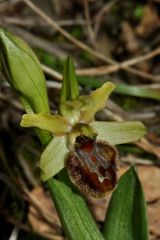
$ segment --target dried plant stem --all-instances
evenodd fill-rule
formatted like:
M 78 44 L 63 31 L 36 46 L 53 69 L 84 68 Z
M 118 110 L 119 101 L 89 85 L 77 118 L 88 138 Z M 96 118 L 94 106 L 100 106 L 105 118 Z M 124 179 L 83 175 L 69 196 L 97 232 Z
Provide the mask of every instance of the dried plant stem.
M 107 74 L 115 72 L 119 70 L 130 66 L 135 65 L 139 63 L 150 59 L 160 54 L 160 47 L 159 47 L 148 53 L 144 55 L 130 59 L 125 61 L 120 64 L 118 64 L 110 66 L 102 66 L 94 68 L 84 69 L 80 69 L 75 72 L 79 75 L 91 76 Z M 160 76 L 154 76 L 150 74 L 143 72 L 142 76 L 145 77 L 145 75 L 149 77 L 147 78 L 151 77 L 151 79 L 153 79 L 160 80 Z M 132 69 L 131 71 L 133 72 L 138 71 L 139 75 L 140 73 L 140 71 L 136 69 Z
M 84 14 L 86 19 L 88 34 L 90 41 L 93 47 L 96 48 L 96 45 L 95 36 L 94 32 L 92 28 L 90 15 L 89 8 L 89 2 L 88 0 L 84 0 Z
M 110 11 L 111 9 L 119 0 L 112 0 L 108 2 L 104 5 L 103 6 L 98 12 L 95 17 L 95 24 L 94 31 L 96 37 L 99 31 L 101 19 L 102 19 L 103 15 Z
M 94 51 L 94 50 L 83 43 L 75 38 L 66 31 L 61 27 L 60 27 L 58 23 L 49 17 L 39 8 L 29 0 L 23 0 L 35 13 L 42 17 L 42 19 L 43 19 L 58 32 L 61 34 L 68 40 L 74 44 L 81 49 L 84 49 L 82 50 L 86 51 L 92 55 L 105 62 L 108 63 L 114 64 L 115 62 L 115 61 L 109 58 L 98 52 Z
M 102 61 L 106 63 L 109 63 L 113 65 L 108 67 L 114 67 L 114 64 L 119 71 L 119 66 L 121 66 L 120 68 L 133 73 L 142 77 L 142 76 L 149 79 L 155 80 L 154 77 L 154 76 L 146 74 L 146 73 L 137 69 L 134 69 L 130 67 L 125 65 L 125 66 L 106 56 L 98 52 L 93 49 L 75 38 L 66 31 L 55 21 L 49 17 L 39 8 L 29 0 L 23 0 L 31 9 L 43 19 L 58 32 L 63 35 L 66 39 L 74 44 L 81 49 L 89 53 L 93 56 Z
M 27 189 L 28 188 L 23 188 L 22 190 L 26 198 L 39 212 L 44 219 L 57 230 L 58 233 L 61 233 L 62 231 L 61 227 L 57 222 L 57 218 L 54 218 L 54 215 L 49 212 L 48 211 L 39 201 L 39 199 L 38 199 L 30 193 Z
M 121 66 L 125 66 L 123 67 L 134 65 L 139 63 L 150 59 L 160 54 L 160 48 L 158 48 L 152 51 L 147 54 L 134 58 L 125 61 L 118 65 L 108 66 L 103 66 L 95 68 L 83 69 L 78 69 L 76 70 L 76 74 L 81 76 L 95 76 L 112 73 L 117 71 L 122 68 L 121 67 Z M 62 80 L 62 75 L 54 70 L 44 65 L 42 65 L 44 72 L 55 78 L 59 80 Z M 154 81 L 160 81 L 160 77 L 151 75 L 152 74 L 144 73 L 143 71 L 142 76 Z M 137 71 L 135 68 L 134 71 Z

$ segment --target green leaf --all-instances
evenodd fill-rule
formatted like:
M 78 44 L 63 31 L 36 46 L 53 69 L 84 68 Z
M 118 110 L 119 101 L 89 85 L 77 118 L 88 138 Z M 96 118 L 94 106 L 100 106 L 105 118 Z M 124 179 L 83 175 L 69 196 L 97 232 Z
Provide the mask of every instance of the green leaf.
M 156 100 L 160 100 L 160 88 L 157 88 L 159 87 L 153 89 L 148 87 L 135 86 L 131 86 L 124 84 L 119 84 L 116 89 L 116 92 L 122 94 L 134 96 L 139 97 L 152 99 Z
M 71 130 L 71 126 L 67 120 L 59 115 L 52 115 L 48 113 L 42 113 L 38 114 L 24 114 L 21 122 L 21 126 L 24 127 L 37 127 L 41 129 L 46 130 L 50 132 L 55 135 L 59 135 L 57 136 L 63 135 L 67 133 Z
M 49 112 L 48 100 L 46 92 L 45 80 L 38 61 L 31 49 L 23 41 L 4 30 L 0 29 L 1 64 L 1 68 L 3 64 L 3 70 L 7 76 L 9 82 L 19 94 L 23 106 L 28 113 L 35 113 Z M 65 231 L 75 239 L 80 239 L 88 240 L 93 239 L 101 240 L 103 238 L 97 228 L 94 221 L 89 213 L 86 205 L 81 197 L 75 197 L 70 188 L 65 186 L 65 193 L 63 188 L 59 189 L 64 184 L 56 180 L 50 179 L 48 182 L 53 198 L 58 200 L 60 204 L 63 203 L 60 207 L 65 208 L 67 211 L 61 211 L 61 219 L 64 219 L 65 225 Z M 64 166 L 64 161 L 68 154 L 68 150 L 65 137 L 55 137 L 46 148 L 42 154 L 40 164 L 42 171 L 42 179 L 46 180 L 61 170 Z M 39 129 L 38 133 L 43 145 L 46 145 L 51 138 L 50 134 Z M 85 231 L 82 238 L 80 233 L 76 231 L 76 235 L 74 235 L 76 229 L 81 229 Z M 77 97 L 76 89 L 74 94 L 72 94 L 72 98 Z M 76 219 L 79 220 L 82 226 L 77 225 Z M 58 189 L 54 183 L 55 181 L 57 183 Z M 67 205 L 69 198 L 71 203 Z M 72 213 L 74 208 L 76 215 Z M 71 100 L 69 95 L 69 100 Z M 93 236 L 91 235 L 93 231 Z
M 101 122 L 96 121 L 89 124 L 97 131 L 98 135 L 97 137 L 99 140 L 103 140 L 106 141 L 112 145 L 122 144 L 125 143 L 132 142 L 137 140 L 145 135 L 147 131 L 145 127 L 141 122 L 137 121 L 133 121 L 115 122 Z
M 100 110 L 104 108 L 106 103 L 106 101 L 111 93 L 115 88 L 115 85 L 113 83 L 109 82 L 108 82 L 104 84 L 99 88 L 94 91 L 87 97 L 85 95 L 85 98 L 81 100 L 83 100 L 88 105 L 87 109 L 82 111 L 81 113 L 80 120 L 85 122 L 89 122 L 93 120 L 94 118 L 95 113 Z M 91 102 L 91 104 L 88 104 L 88 102 Z
M 25 42 L 19 38 L 13 35 L 4 29 L 0 28 L 0 39 L 1 57 L 2 69 L 7 79 L 12 86 L 18 93 L 29 105 L 33 112 L 39 113 L 40 112 L 49 112 L 48 98 L 47 95 L 45 80 L 40 64 L 36 56 Z
M 107 213 L 103 232 L 104 238 L 107 240 L 148 240 L 147 218 L 146 215 L 146 206 L 142 188 L 141 184 L 139 180 L 136 171 L 133 165 L 121 178 L 115 191 L 113 192 L 112 196 Z
M 41 156 L 40 161 L 40 167 L 42 171 L 41 177 L 43 181 L 45 181 L 57 174 L 60 170 L 64 168 L 65 164 L 65 161 L 69 152 L 69 150 L 67 147 L 67 141 L 65 136 L 60 136 L 62 137 L 54 137 L 46 147 Z
M 73 191 L 66 185 L 62 182 L 58 181 L 54 179 L 49 179 L 48 184 L 58 213 L 61 220 L 62 225 L 68 240 L 104 240 L 94 221 L 93 220 L 91 215 L 89 211 L 83 198 Z
M 79 89 L 75 73 L 74 65 L 72 60 L 69 56 L 66 61 L 65 60 L 63 75 L 63 81 L 61 93 L 61 99 L 60 97 L 61 102 L 67 101 L 70 100 L 75 100 L 79 95 Z
M 155 88 L 149 87 L 149 84 L 148 87 L 142 85 L 138 86 L 130 85 L 132 86 L 125 84 L 117 84 L 116 86 L 115 93 L 119 94 L 123 94 L 131 96 L 136 96 L 136 97 L 152 99 L 156 100 L 160 100 L 160 89 L 158 85 L 157 88 L 155 84 Z M 106 79 L 105 81 L 103 80 L 99 81 L 98 79 L 91 77 L 84 77 L 78 76 L 78 80 L 79 84 L 80 84 L 86 87 L 91 88 L 98 88 L 102 86 L 102 84 L 106 82 Z

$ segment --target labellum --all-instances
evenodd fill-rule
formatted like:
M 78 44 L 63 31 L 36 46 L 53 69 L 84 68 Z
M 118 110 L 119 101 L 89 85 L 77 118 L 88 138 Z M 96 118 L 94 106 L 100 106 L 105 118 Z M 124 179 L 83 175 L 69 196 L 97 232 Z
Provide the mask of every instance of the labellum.
M 75 143 L 74 150 L 69 156 L 66 163 L 67 167 L 67 170 L 71 180 L 84 194 L 89 195 L 93 197 L 100 198 L 110 193 L 114 188 L 117 182 L 117 152 L 115 148 L 107 143 L 108 142 L 98 141 L 94 138 L 94 139 L 82 135 L 77 137 Z

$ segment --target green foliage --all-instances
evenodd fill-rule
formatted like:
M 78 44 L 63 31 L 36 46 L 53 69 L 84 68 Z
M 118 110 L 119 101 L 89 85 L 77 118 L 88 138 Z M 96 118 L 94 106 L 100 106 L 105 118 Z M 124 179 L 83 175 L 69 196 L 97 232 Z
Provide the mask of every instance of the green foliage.
M 137 5 L 135 9 L 134 10 L 134 16 L 136 20 L 141 20 L 142 16 L 143 18 L 144 12 L 144 6 L 142 5 Z
M 144 88 L 137 86 L 130 86 L 126 84 L 119 84 L 117 89 L 117 93 L 133 96 L 144 98 L 147 98 L 156 100 L 160 100 L 160 88 L 150 89 L 152 88 L 142 87 Z
M 133 165 L 120 179 L 117 187 L 112 196 L 107 213 L 103 233 L 105 240 L 125 240 L 123 239 L 132 240 L 148 240 L 148 231 L 147 224 L 146 209 L 144 197 L 142 187 L 134 167 Z
M 77 98 L 79 95 L 79 89 L 75 74 L 74 65 L 72 59 L 68 57 L 64 65 L 63 77 L 63 81 L 61 93 L 61 102 L 69 100 L 73 100 Z
M 12 86 L 18 93 L 22 97 L 27 101 L 29 105 L 33 112 L 49 112 L 48 99 L 47 95 L 45 79 L 39 62 L 36 56 L 25 42 L 19 38 L 4 30 L 0 28 L 0 43 L 1 51 L 2 69 L 5 75 L 9 82 Z
M 82 197 L 78 194 L 71 190 L 68 186 L 61 182 L 56 180 L 50 179 L 48 182 L 49 187 L 56 207 L 59 213 L 60 218 L 66 234 L 70 240 L 103 240 L 103 238 L 94 221 L 93 220 L 91 215 Z
M 44 75 L 43 75 L 40 64 L 35 55 L 26 43 L 19 38 L 14 36 L 5 30 L 0 29 L 1 63 L 1 67 L 5 76 L 14 89 L 18 92 L 22 103 L 25 109 L 29 115 L 24 117 L 22 121 L 23 125 L 39 127 L 57 134 L 61 133 L 64 136 L 57 136 L 52 139 L 51 135 L 47 132 L 39 131 L 39 135 L 44 146 L 51 140 L 44 151 L 41 156 L 40 165 L 42 172 L 42 178 L 45 180 L 50 178 L 47 182 L 67 238 L 71 240 L 100 240 L 104 239 L 91 216 L 83 198 L 77 192 L 73 191 L 70 183 L 57 180 L 51 177 L 64 167 L 66 155 L 69 151 L 66 141 L 68 136 L 68 121 L 60 116 L 55 116 L 49 115 L 49 107 Z M 147 240 L 148 236 L 146 219 L 145 204 L 142 189 L 134 168 L 132 167 L 120 180 L 117 188 L 113 194 L 110 204 L 104 229 L 104 235 L 105 239 L 114 240 L 119 239 L 136 240 L 140 239 Z M 88 96 L 79 96 L 79 91 L 72 60 L 68 57 L 64 68 L 63 83 L 61 95 L 61 104 L 70 101 L 71 108 L 75 109 L 81 101 L 81 108 L 78 108 L 82 120 L 88 124 L 92 121 L 95 113 L 103 107 L 110 93 L 114 88 L 114 84 L 107 83 Z M 114 144 L 132 141 L 144 135 L 146 131 L 144 126 L 138 122 L 106 123 L 92 122 L 90 126 L 94 129 L 103 137 Z M 99 95 L 101 100 L 98 102 Z M 122 134 L 122 140 L 119 139 Z
M 49 111 L 48 97 L 47 94 L 45 78 L 43 73 L 39 62 L 37 58 L 33 52 L 27 44 L 20 38 L 13 35 L 4 29 L 0 28 L 0 57 L 2 65 L 2 69 L 3 73 L 10 84 L 18 93 L 22 104 L 26 112 L 30 113 L 37 112 L 35 113 L 44 112 L 48 113 Z M 43 144 L 47 144 L 50 138 L 50 134 L 44 131 L 37 131 L 41 140 Z
M 132 96 L 135 96 L 141 98 L 145 98 L 157 100 L 159 101 L 160 99 L 160 88 L 156 88 L 152 89 L 148 87 L 130 86 L 126 84 L 117 84 L 115 91 L 115 93 L 120 94 Z M 90 77 L 78 77 L 78 80 L 79 84 L 83 85 L 88 88 L 98 88 L 102 86 L 106 81 L 99 81 L 98 79 Z

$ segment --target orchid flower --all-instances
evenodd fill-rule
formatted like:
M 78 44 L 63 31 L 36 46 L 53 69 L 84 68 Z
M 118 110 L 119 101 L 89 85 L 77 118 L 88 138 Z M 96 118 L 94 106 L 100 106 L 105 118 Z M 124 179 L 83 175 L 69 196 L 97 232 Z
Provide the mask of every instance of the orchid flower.
M 97 197 L 101 197 L 113 190 L 117 182 L 117 168 L 118 156 L 116 148 L 112 145 L 114 145 L 131 141 L 135 141 L 145 133 L 145 128 L 141 122 L 107 122 L 95 121 L 95 114 L 104 108 L 107 100 L 112 91 L 115 89 L 115 85 L 111 82 L 107 82 L 87 96 L 79 96 L 78 87 L 76 84 L 74 68 L 72 60 L 69 58 L 66 62 L 64 69 L 62 90 L 59 111 L 60 114 L 51 115 L 50 113 L 28 114 L 23 115 L 21 123 L 21 127 L 36 127 L 50 132 L 53 136 L 53 138 L 47 146 L 42 154 L 40 159 L 41 177 L 43 181 L 45 181 L 57 174 L 61 170 L 66 167 L 71 180 L 83 193 Z M 68 82 L 74 84 L 72 93 L 67 90 L 70 84 Z

